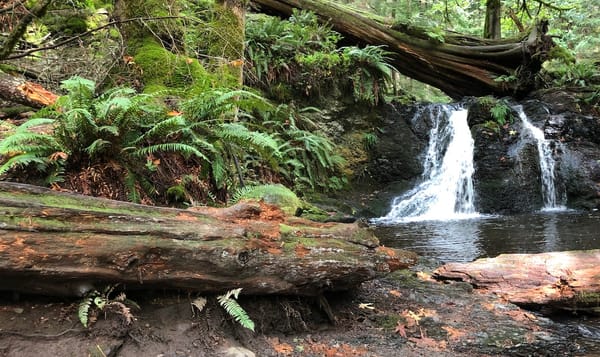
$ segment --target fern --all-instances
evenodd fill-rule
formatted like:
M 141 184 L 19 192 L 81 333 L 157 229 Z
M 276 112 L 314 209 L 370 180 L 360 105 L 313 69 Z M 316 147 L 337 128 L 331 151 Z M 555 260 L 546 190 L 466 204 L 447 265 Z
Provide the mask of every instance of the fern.
M 184 156 L 184 157 L 188 157 L 194 155 L 205 160 L 209 161 L 208 157 L 201 152 L 193 146 L 187 144 L 179 143 L 163 143 L 159 144 L 152 145 L 138 149 L 136 149 L 133 153 L 134 156 L 142 157 L 151 154 L 155 154 L 159 152 L 175 152 Z
M 250 145 L 258 151 L 264 153 L 268 156 L 280 156 L 278 149 L 279 149 L 279 144 L 273 136 L 267 133 L 252 131 L 245 126 L 239 123 L 225 123 L 220 125 L 218 135 L 225 139 L 244 144 Z
M 116 311 L 125 321 L 126 324 L 130 324 L 135 318 L 131 312 L 131 309 L 126 305 L 130 305 L 138 309 L 139 309 L 139 305 L 131 300 L 127 299 L 124 293 L 121 293 L 113 299 L 109 298 L 116 286 L 114 285 L 108 285 L 101 294 L 96 290 L 90 291 L 82 300 L 79 304 L 78 311 L 78 317 L 83 326 L 87 328 L 90 322 L 90 313 L 93 307 L 99 310 L 104 310 L 109 307 Z
M 95 297 L 91 296 L 83 299 L 80 303 L 78 309 L 78 317 L 83 326 L 87 328 L 88 327 L 89 317 L 90 310 L 93 302 L 94 298 Z
M 232 205 L 236 203 L 243 197 L 253 190 L 255 189 L 255 187 L 249 186 L 243 186 L 245 187 L 238 188 L 233 194 L 230 199 L 228 203 Z
M 233 289 L 227 292 L 223 295 L 217 297 L 219 303 L 225 310 L 228 314 L 234 318 L 241 326 L 250 330 L 254 332 L 255 326 L 254 322 L 250 318 L 245 311 L 239 304 L 236 300 L 242 289 L 241 287 L 237 289 Z

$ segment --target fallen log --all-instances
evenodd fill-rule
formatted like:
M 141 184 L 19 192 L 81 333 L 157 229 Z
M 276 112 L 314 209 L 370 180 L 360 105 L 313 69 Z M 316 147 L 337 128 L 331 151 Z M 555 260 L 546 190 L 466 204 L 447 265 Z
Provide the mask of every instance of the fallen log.
M 40 108 L 54 103 L 59 96 L 47 90 L 40 85 L 26 80 L 20 77 L 11 75 L 0 71 L 0 99 L 29 106 L 33 108 Z
M 535 254 L 504 254 L 494 258 L 479 259 L 470 263 L 452 263 L 446 264 L 436 270 L 433 275 L 437 280 L 460 280 L 470 283 L 476 288 L 496 293 L 514 304 L 529 307 L 547 307 L 552 309 L 573 310 L 583 310 L 600 313 L 600 250 L 590 250 L 588 251 L 577 251 L 555 252 Z
M 0 181 L 0 290 L 50 295 L 82 295 L 91 289 L 119 283 L 130 289 L 185 289 L 209 293 L 242 287 L 247 294 L 273 294 L 318 295 L 325 291 L 348 290 L 363 282 L 409 266 L 415 262 L 415 254 L 381 247 L 371 231 L 356 224 L 318 223 L 284 215 L 279 209 L 261 202 L 244 202 L 226 209 L 205 208 L 192 210 L 153 207 L 65 193 L 28 185 Z
M 514 39 L 498 40 L 482 39 L 448 32 L 443 35 L 443 39 L 430 37 L 426 28 L 413 28 L 412 25 L 385 23 L 386 19 L 381 19 L 339 3 L 326 0 L 251 0 L 259 7 L 259 11 L 287 16 L 291 15 L 294 9 L 301 9 L 314 12 L 322 21 L 330 24 L 337 31 L 343 34 L 346 41 L 362 44 L 385 46 L 385 50 L 390 52 L 390 62 L 400 73 L 438 88 L 454 99 L 459 99 L 465 96 L 480 96 L 492 94 L 498 96 L 523 96 L 535 88 L 535 78 L 553 45 L 552 38 L 547 35 L 547 23 L 543 23 L 532 29 L 530 33 Z

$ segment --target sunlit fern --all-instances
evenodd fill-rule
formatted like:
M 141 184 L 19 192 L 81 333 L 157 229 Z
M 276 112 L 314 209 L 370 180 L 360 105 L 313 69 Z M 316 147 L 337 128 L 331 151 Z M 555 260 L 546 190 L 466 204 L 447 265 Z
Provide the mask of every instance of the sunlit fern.
M 229 291 L 224 294 L 217 297 L 219 303 L 232 318 L 242 326 L 252 331 L 255 329 L 255 325 L 246 312 L 239 304 L 236 300 L 242 289 L 241 287 L 237 289 L 233 289 Z

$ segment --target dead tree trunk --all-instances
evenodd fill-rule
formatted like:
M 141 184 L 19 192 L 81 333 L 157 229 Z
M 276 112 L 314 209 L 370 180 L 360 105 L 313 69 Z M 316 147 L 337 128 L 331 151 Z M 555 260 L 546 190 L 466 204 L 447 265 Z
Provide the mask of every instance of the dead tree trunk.
M 363 15 L 342 5 L 322 0 L 252 0 L 259 5 L 261 11 L 289 16 L 295 8 L 313 11 L 325 22 L 329 23 L 349 40 L 364 44 L 385 46 L 386 50 L 391 52 L 391 62 L 399 72 L 440 89 L 454 99 L 470 95 L 479 96 L 493 94 L 500 96 L 521 96 L 533 89 L 535 75 L 540 69 L 545 57 L 545 51 L 552 46 L 551 38 L 545 35 L 547 23 L 533 30 L 530 34 L 518 39 L 506 40 L 489 40 L 446 33 L 443 42 L 429 35 L 426 30 L 407 26 L 386 24 L 367 15 Z
M 504 254 L 494 258 L 479 259 L 471 263 L 449 263 L 437 269 L 434 274 L 437 279 L 446 280 L 462 280 L 472 284 L 477 288 L 495 293 L 518 305 L 529 306 L 545 306 L 556 309 L 581 310 L 600 312 L 600 250 L 556 252 L 537 254 Z
M 381 247 L 371 231 L 353 224 L 317 223 L 285 216 L 275 207 L 256 202 L 248 202 L 226 209 L 185 210 L 153 207 L 59 192 L 28 185 L 0 182 L 0 289 L 29 293 L 59 295 L 81 295 L 93 287 L 121 283 L 129 289 L 186 289 L 203 292 L 221 292 L 234 288 L 243 288 L 248 294 L 282 294 L 317 295 L 324 291 L 347 290 L 363 282 L 409 266 L 416 260 L 414 254 Z

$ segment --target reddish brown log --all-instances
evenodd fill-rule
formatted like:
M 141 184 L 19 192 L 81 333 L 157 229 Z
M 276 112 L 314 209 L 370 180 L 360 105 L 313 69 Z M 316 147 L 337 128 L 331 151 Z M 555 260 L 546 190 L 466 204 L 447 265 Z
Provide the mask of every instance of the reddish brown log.
M 242 288 L 248 294 L 280 294 L 317 295 L 325 291 L 348 290 L 367 280 L 376 278 L 414 263 L 414 254 L 381 247 L 372 232 L 355 224 L 317 223 L 293 217 L 285 217 L 281 211 L 264 203 L 248 202 L 223 210 L 214 209 L 186 210 L 152 207 L 52 191 L 34 186 L 0 182 L 0 289 L 31 293 L 61 295 L 79 295 L 92 288 L 117 283 L 123 284 L 129 289 L 187 289 L 202 292 L 221 292 L 234 288 Z
M 434 273 L 434 277 L 441 280 L 460 280 L 471 283 L 474 287 L 495 293 L 518 305 L 531 306 L 538 306 L 542 305 L 560 309 L 582 309 L 600 312 L 600 250 L 572 251 L 535 254 L 506 254 L 493 258 L 480 259 L 470 263 L 449 263 L 437 269 Z
M 41 85 L 27 81 L 22 78 L 11 75 L 0 71 L 0 98 L 11 102 L 23 104 L 35 108 L 40 108 L 54 103 L 58 97 L 57 95 L 45 89 Z

